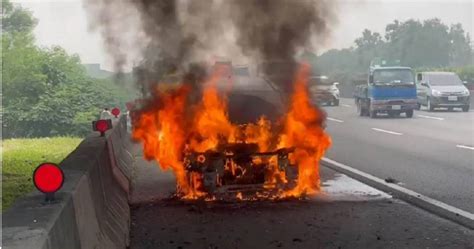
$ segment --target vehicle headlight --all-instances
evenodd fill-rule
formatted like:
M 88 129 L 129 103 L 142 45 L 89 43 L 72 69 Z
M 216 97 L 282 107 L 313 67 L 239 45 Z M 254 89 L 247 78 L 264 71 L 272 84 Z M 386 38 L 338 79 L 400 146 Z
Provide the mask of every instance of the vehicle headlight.
M 432 95 L 435 96 L 441 96 L 442 92 L 441 94 L 441 91 L 436 90 L 432 90 Z
M 463 96 L 469 96 L 470 94 L 469 90 L 464 90 L 462 93 Z

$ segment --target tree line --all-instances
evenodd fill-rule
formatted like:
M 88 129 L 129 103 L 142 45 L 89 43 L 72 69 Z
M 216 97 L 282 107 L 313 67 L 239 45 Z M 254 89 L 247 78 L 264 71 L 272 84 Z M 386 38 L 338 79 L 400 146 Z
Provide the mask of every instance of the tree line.
M 108 107 L 123 106 L 126 101 L 131 98 L 130 91 L 114 83 L 114 79 L 96 79 L 88 76 L 77 55 L 70 55 L 60 46 L 44 47 L 36 46 L 33 31 L 37 23 L 31 12 L 7 0 L 2 0 L 2 62 L 3 104 L 2 109 L 3 113 L 3 138 L 20 137 L 42 137 L 64 135 L 84 136 L 91 131 L 91 121 L 97 119 L 101 108 Z
M 461 24 L 446 25 L 437 18 L 420 21 L 411 19 L 403 22 L 397 20 L 387 25 L 383 34 L 366 29 L 362 32 L 361 36 L 354 41 L 354 46 L 343 49 L 335 49 L 327 51 L 316 58 L 315 66 L 321 72 L 332 76 L 336 78 L 349 78 L 355 75 L 366 73 L 372 59 L 377 57 L 386 59 L 391 61 L 400 60 L 401 65 L 411 67 L 415 69 L 434 70 L 445 70 L 462 72 L 465 79 L 474 81 L 473 51 L 470 45 L 471 40 L 470 34 L 465 32 Z

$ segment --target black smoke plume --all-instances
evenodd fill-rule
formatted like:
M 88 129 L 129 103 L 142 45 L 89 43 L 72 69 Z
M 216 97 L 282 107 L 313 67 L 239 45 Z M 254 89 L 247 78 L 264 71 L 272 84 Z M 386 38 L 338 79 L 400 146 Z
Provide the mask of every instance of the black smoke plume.
M 304 48 L 317 49 L 320 44 L 324 43 L 329 35 L 330 27 L 334 20 L 334 10 L 333 1 L 327 0 L 184 0 L 84 0 L 84 5 L 89 14 L 92 28 L 97 29 L 101 32 L 107 50 L 119 70 L 133 62 L 135 67 L 135 73 L 142 88 L 145 93 L 165 75 L 175 72 L 183 72 L 187 81 L 200 81 L 205 73 L 205 64 L 214 55 L 223 55 L 231 59 L 244 58 L 250 62 L 281 61 L 288 65 L 288 75 L 291 79 L 295 63 L 295 56 Z M 288 82 L 277 82 L 284 85 Z

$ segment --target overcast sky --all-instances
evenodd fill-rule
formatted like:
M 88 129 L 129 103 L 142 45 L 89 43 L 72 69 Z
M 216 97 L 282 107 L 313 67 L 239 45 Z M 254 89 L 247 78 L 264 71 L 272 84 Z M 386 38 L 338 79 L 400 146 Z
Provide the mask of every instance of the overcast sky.
M 324 49 L 350 47 L 365 28 L 382 33 L 386 25 L 396 19 L 403 21 L 411 18 L 421 20 L 437 17 L 447 24 L 461 23 L 466 31 L 472 34 L 474 29 L 473 19 L 474 7 L 473 0 L 340 0 L 338 7 L 338 24 L 334 27 L 330 43 L 326 45 Z M 111 69 L 112 65 L 104 51 L 100 35 L 89 30 L 87 16 L 83 8 L 81 0 L 12 0 L 33 11 L 35 17 L 40 20 L 35 32 L 38 44 L 46 46 L 59 45 L 65 48 L 69 53 L 78 53 L 84 63 L 100 63 L 105 69 Z

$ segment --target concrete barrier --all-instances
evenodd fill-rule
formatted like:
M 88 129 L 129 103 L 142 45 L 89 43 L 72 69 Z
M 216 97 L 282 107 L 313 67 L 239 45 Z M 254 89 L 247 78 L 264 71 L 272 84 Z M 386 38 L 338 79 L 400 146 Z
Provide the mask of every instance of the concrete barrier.
M 120 119 L 113 129 L 107 132 L 106 137 L 101 137 L 97 134 L 92 134 L 88 137 L 66 158 L 60 164 L 65 174 L 65 182 L 63 188 L 56 193 L 56 201 L 50 204 L 45 204 L 43 194 L 36 190 L 15 202 L 12 207 L 3 213 L 3 248 L 20 249 L 39 248 L 43 249 L 108 248 L 126 248 L 129 244 L 130 217 L 129 200 L 131 169 L 133 162 L 129 137 L 126 130 L 126 122 L 125 117 Z

